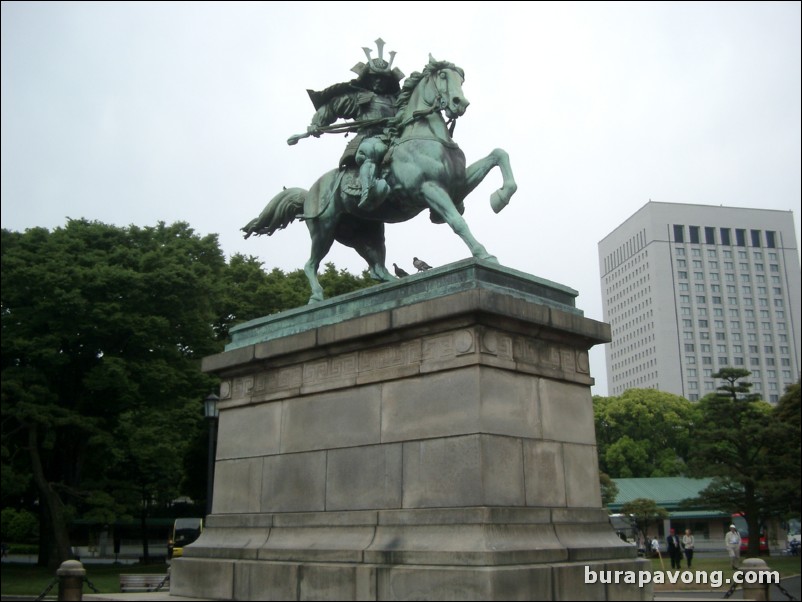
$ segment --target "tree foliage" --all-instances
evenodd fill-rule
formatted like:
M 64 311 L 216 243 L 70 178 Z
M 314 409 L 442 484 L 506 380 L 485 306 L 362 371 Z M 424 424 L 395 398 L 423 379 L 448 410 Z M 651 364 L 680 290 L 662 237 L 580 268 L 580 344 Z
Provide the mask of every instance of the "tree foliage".
M 651 523 L 658 522 L 668 518 L 669 514 L 665 508 L 658 506 L 654 499 L 642 498 L 638 498 L 624 504 L 621 509 L 622 513 L 632 516 L 635 520 L 640 531 L 644 534 L 648 532 L 648 528 Z
M 258 260 L 237 255 L 227 264 L 214 235 L 200 237 L 186 223 L 122 228 L 84 220 L 69 220 L 65 227 L 52 230 L 34 228 L 21 233 L 2 230 L 2 506 L 19 506 L 36 498 L 43 513 L 42 535 L 55 543 L 49 562 L 56 565 L 69 556 L 68 521 L 74 517 L 106 522 L 128 517 L 146 518 L 153 508 L 167 503 L 186 489 L 205 491 L 206 458 L 197 452 L 206 434 L 200 401 L 214 388 L 215 379 L 200 372 L 200 358 L 221 351 L 230 325 L 306 303 L 309 293 L 303 272 L 264 271 Z M 328 264 L 321 280 L 330 296 L 372 284 L 368 279 L 355 277 Z M 202 474 L 204 487 L 184 476 Z M 40 545 L 40 554 L 47 555 L 49 547 Z
M 614 502 L 619 493 L 619 489 L 617 485 L 610 476 L 601 471 L 599 476 L 602 502 L 602 506 L 606 508 L 610 504 Z
M 700 493 L 694 504 L 734 514 L 743 514 L 751 534 L 758 533 L 760 525 L 767 516 L 782 514 L 783 507 L 787 510 L 790 497 L 794 489 L 798 500 L 799 472 L 798 454 L 793 461 L 787 454 L 788 443 L 794 440 L 792 430 L 798 432 L 799 424 L 789 425 L 777 419 L 777 410 L 750 393 L 751 385 L 746 379 L 751 373 L 743 369 L 725 368 L 712 375 L 724 381 L 716 393 L 706 396 L 699 402 L 700 420 L 695 436 L 696 446 L 691 467 L 698 475 L 715 477 L 710 486 Z M 749 553 L 758 555 L 759 537 L 749 537 Z
M 690 439 L 695 417 L 694 405 L 682 397 L 650 389 L 630 389 L 618 397 L 593 397 L 594 413 L 600 470 L 615 478 L 652 477 L 675 476 L 684 473 L 690 448 Z

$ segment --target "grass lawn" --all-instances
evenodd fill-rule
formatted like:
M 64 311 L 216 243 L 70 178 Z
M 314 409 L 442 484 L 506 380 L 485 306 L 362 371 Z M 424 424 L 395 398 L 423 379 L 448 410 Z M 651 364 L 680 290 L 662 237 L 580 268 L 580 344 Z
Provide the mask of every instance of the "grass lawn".
M 8 563 L 3 562 L 0 571 L 0 594 L 5 595 L 27 595 L 38 596 L 52 583 L 55 577 L 55 572 L 43 567 L 27 564 Z M 131 565 L 89 564 L 85 566 L 87 573 L 86 577 L 100 593 L 120 593 L 119 574 L 167 574 L 167 564 L 161 564 L 143 565 L 135 564 Z M 48 594 L 55 596 L 59 593 L 57 583 Z M 85 582 L 83 590 L 85 594 L 94 593 Z
M 706 585 L 696 583 L 686 584 L 679 582 L 675 584 L 668 583 L 667 577 L 664 584 L 654 584 L 654 591 L 702 590 L 706 589 L 725 592 L 732 586 L 724 581 L 732 577 L 733 571 L 728 557 L 708 557 L 698 554 L 693 559 L 692 571 L 704 571 L 709 574 L 713 571 L 721 571 L 722 585 L 716 588 Z M 783 556 L 773 556 L 771 557 L 762 557 L 771 571 L 779 571 L 781 579 L 802 573 L 802 561 L 801 557 Z M 651 566 L 653 573 L 665 570 L 670 571 L 670 560 L 664 556 L 662 567 L 659 559 L 651 559 Z M 687 570 L 683 558 L 682 571 Z

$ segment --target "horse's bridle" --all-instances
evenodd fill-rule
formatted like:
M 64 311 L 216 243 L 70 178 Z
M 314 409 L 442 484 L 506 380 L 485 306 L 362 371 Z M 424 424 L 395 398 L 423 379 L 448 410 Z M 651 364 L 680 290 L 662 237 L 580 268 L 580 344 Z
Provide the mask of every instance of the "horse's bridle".
M 399 131 L 415 121 L 428 116 L 436 112 L 440 112 L 446 109 L 448 105 L 448 77 L 440 77 L 441 74 L 445 75 L 446 67 L 438 70 L 430 76 L 435 79 L 435 89 L 437 93 L 431 106 L 427 109 L 419 111 L 415 111 L 410 117 L 400 124 Z M 446 125 L 448 128 L 449 136 L 453 137 L 457 116 L 446 119 Z M 445 85 L 445 90 L 440 86 L 442 80 Z

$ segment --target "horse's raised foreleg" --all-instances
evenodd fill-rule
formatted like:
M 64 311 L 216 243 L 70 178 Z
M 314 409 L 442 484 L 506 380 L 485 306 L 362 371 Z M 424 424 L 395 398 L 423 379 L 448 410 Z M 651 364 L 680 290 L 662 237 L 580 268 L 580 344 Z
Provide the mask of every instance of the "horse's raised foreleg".
M 497 259 L 488 253 L 484 246 L 475 239 L 463 217 L 459 213 L 450 197 L 440 184 L 433 182 L 426 182 L 422 185 L 421 190 L 430 208 L 440 215 L 443 219 L 462 240 L 466 243 L 474 257 L 498 263 Z
M 499 166 L 503 180 L 502 187 L 492 194 L 490 200 L 492 209 L 498 214 L 509 202 L 517 187 L 510 164 L 508 153 L 502 149 L 496 148 L 489 155 L 475 162 L 466 168 L 466 184 L 463 194 L 463 198 L 470 194 L 484 179 L 493 167 Z

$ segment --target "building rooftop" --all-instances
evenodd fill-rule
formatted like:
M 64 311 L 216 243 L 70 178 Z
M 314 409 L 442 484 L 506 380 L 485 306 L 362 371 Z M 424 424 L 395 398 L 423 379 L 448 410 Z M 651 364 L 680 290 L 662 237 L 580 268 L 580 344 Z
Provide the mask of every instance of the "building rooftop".
M 654 500 L 658 505 L 670 511 L 677 510 L 683 500 L 694 498 L 711 483 L 712 478 L 705 478 L 697 479 L 685 477 L 660 477 L 658 478 L 625 478 L 613 479 L 619 490 L 616 500 L 607 507 L 612 512 L 617 512 L 625 504 L 639 498 Z

